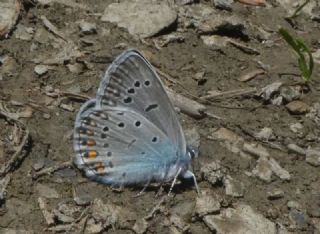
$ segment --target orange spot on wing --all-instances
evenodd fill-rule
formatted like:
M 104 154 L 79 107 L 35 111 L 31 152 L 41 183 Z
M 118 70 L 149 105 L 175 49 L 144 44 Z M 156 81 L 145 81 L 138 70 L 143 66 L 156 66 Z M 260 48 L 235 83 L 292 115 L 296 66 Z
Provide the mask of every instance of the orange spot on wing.
M 96 158 L 97 154 L 97 152 L 93 150 L 88 152 L 88 157 L 91 158 Z
M 88 147 L 89 146 L 92 146 L 96 145 L 96 142 L 93 140 L 92 139 L 88 139 L 87 142 Z
M 99 172 L 103 172 L 105 168 L 106 167 L 102 164 L 104 163 L 98 163 L 94 166 L 96 167 L 96 171 Z
M 92 136 L 93 135 L 93 131 L 89 130 L 86 130 L 86 134 L 90 136 Z

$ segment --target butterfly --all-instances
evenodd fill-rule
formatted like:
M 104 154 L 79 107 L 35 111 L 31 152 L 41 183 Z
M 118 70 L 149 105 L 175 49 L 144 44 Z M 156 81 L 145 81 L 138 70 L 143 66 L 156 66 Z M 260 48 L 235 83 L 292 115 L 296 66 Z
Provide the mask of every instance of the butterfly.
M 151 64 L 136 50 L 130 49 L 125 51 L 115 59 L 106 72 L 97 91 L 96 98 L 88 101 L 79 109 L 75 122 L 73 141 L 73 147 L 75 152 L 74 163 L 85 172 L 86 176 L 96 181 L 114 186 L 139 185 L 147 186 L 153 182 L 166 182 L 173 181 L 170 192 L 178 177 L 193 178 L 198 192 L 198 188 L 195 176 L 191 170 L 191 161 L 194 155 L 194 150 L 186 145 L 185 136 L 173 106 L 160 79 Z

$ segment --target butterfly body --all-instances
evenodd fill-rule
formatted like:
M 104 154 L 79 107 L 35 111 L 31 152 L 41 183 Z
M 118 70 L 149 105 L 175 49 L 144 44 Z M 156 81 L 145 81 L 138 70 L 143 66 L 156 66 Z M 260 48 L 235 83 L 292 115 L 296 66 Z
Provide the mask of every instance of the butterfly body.
M 74 162 L 80 169 L 84 170 L 87 176 L 97 181 L 108 184 L 121 186 L 138 184 L 143 185 L 153 182 L 169 182 L 178 176 L 189 177 L 191 172 L 189 171 L 191 158 L 187 149 L 183 132 L 173 107 L 166 93 L 160 80 L 157 76 L 150 63 L 138 52 L 134 50 L 127 50 L 115 59 L 107 71 L 98 89 L 96 99 L 89 100 L 82 106 L 76 118 L 73 144 L 75 152 Z

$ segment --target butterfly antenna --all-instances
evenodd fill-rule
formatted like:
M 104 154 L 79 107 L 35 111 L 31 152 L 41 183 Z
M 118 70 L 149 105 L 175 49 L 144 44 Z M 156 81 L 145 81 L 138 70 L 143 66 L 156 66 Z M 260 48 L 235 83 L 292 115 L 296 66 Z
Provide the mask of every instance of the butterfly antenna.
M 179 169 L 176 174 L 172 183 L 170 189 L 168 193 L 168 195 L 169 197 L 171 193 L 174 186 L 176 182 L 177 178 L 179 175 L 182 169 L 183 168 L 179 168 Z

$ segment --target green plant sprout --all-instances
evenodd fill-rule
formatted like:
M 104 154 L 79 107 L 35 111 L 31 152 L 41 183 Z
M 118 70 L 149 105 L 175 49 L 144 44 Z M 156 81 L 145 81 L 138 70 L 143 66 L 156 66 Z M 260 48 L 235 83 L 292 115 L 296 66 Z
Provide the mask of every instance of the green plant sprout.
M 293 49 L 294 50 L 298 57 L 298 62 L 299 68 L 301 72 L 301 75 L 305 82 L 309 82 L 311 80 L 314 64 L 313 58 L 311 52 L 302 40 L 303 39 L 296 39 L 291 36 L 288 32 L 288 31 L 282 28 L 280 28 L 278 32 Z M 309 58 L 309 62 L 307 64 L 306 54 L 307 54 Z

